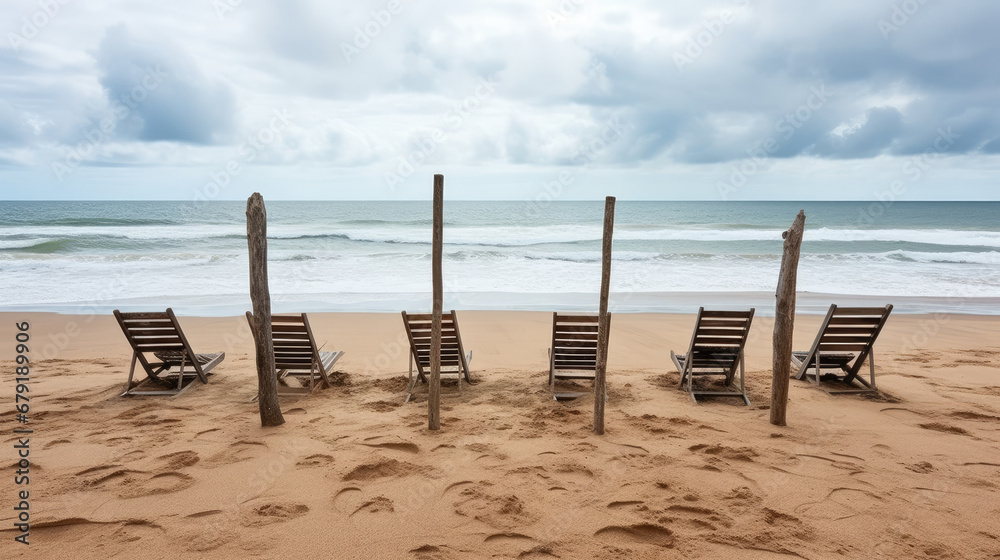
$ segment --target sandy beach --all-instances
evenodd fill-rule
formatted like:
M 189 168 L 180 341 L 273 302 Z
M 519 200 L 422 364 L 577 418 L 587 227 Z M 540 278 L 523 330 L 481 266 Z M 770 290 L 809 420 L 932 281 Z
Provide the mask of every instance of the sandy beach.
M 592 397 L 561 404 L 551 400 L 546 383 L 551 314 L 530 312 L 458 312 L 465 346 L 473 351 L 474 386 L 443 388 L 441 431 L 426 430 L 426 386 L 406 405 L 406 348 L 402 322 L 397 314 L 311 314 L 316 338 L 348 353 L 337 365 L 339 384 L 306 397 L 282 397 L 285 425 L 267 430 L 259 427 L 252 345 L 243 317 L 179 319 L 196 352 L 225 351 L 228 356 L 209 380 L 173 398 L 120 398 L 131 352 L 112 316 L 2 313 L 4 325 L 30 320 L 33 345 L 30 548 L 13 542 L 11 509 L 2 514 L 5 558 L 271 558 L 716 558 L 842 557 L 995 558 L 1000 552 L 1000 477 L 1000 316 L 893 314 L 875 348 L 881 397 L 831 396 L 803 382 L 792 380 L 787 428 L 768 424 L 772 318 L 757 317 L 747 348 L 749 409 L 734 399 L 709 399 L 696 405 L 679 389 L 668 351 L 687 347 L 694 315 L 616 314 L 610 339 L 606 435 L 592 434 Z M 796 321 L 796 348 L 808 349 L 822 317 L 803 314 Z M 14 331 L 5 327 L 10 343 L 2 346 L 0 362 L 12 364 Z M 5 375 L 0 392 L 13 403 L 12 375 Z M 15 470 L 9 434 L 4 440 L 9 475 Z M 15 413 L 7 406 L 1 416 L 13 427 Z M 10 475 L 2 492 L 16 492 Z

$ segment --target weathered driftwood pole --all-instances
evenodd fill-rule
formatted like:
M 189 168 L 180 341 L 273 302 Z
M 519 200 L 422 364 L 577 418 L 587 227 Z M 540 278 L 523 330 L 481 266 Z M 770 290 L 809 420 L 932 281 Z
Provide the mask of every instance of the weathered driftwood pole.
M 776 294 L 775 322 L 773 336 L 772 379 L 772 391 L 770 411 L 770 423 L 774 425 L 786 426 L 786 411 L 791 362 L 796 294 L 797 268 L 799 259 L 805 220 L 805 212 L 800 210 L 791 227 L 782 234 L 784 239 L 783 252 Z
M 259 408 L 262 426 L 278 426 L 284 423 L 278 400 L 271 325 L 271 311 L 268 281 L 267 264 L 266 211 L 262 197 L 259 193 L 255 193 L 248 198 L 246 214 L 247 218 L 247 236 L 249 252 L 250 286 L 254 325 L 252 332 L 254 339 L 258 381 Z
M 440 174 L 435 174 L 433 182 L 433 223 L 432 246 L 432 323 L 430 357 L 431 363 L 429 386 L 428 411 L 428 426 L 430 430 L 440 430 L 440 380 L 441 358 L 441 330 L 443 302 L 442 269 L 443 223 L 443 201 L 444 177 Z
M 601 436 L 604 432 L 604 417 L 606 397 L 606 369 L 607 365 L 609 325 L 608 314 L 608 303 L 610 283 L 612 247 L 612 239 L 614 220 L 615 197 L 607 196 L 606 201 L 603 235 L 602 254 L 602 273 L 600 299 L 597 356 L 594 390 L 595 399 L 594 410 L 594 432 Z

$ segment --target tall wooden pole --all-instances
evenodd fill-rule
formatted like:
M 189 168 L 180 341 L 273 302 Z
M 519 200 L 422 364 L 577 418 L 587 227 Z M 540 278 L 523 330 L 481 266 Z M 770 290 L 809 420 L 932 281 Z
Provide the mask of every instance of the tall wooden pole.
M 429 386 L 428 411 L 428 426 L 430 430 L 440 430 L 440 379 L 441 357 L 441 328 L 443 307 L 442 264 L 443 230 L 443 200 L 444 178 L 442 174 L 435 174 L 433 182 L 433 224 L 432 247 L 432 297 L 433 301 L 432 316 L 431 347 L 430 351 L 431 363 Z
M 607 313 L 610 284 L 612 248 L 612 239 L 614 220 L 615 197 L 607 196 L 606 201 L 603 235 L 602 254 L 602 273 L 599 314 L 598 340 L 594 392 L 595 397 L 594 406 L 594 432 L 601 436 L 604 432 L 604 417 L 606 397 L 606 373 L 608 349 L 609 322 Z
M 770 424 L 781 426 L 786 426 L 786 412 L 791 362 L 796 294 L 797 272 L 805 220 L 804 211 L 800 210 L 791 227 L 781 235 L 784 239 L 782 260 L 776 294 L 775 322 L 773 336 L 772 375 L 772 391 L 770 411 Z
M 250 284 L 250 294 L 252 303 L 254 328 L 251 328 L 254 339 L 258 381 L 259 409 L 262 427 L 278 426 L 284 423 L 278 399 L 272 335 L 271 330 L 271 311 L 267 267 L 266 211 L 262 197 L 259 193 L 255 193 L 248 198 L 246 213 L 247 217 L 247 236 L 249 252 Z

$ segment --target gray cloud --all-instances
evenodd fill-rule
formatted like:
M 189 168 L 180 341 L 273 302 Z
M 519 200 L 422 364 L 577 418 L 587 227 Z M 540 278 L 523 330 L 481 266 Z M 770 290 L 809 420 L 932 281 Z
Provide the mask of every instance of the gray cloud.
M 218 78 L 205 75 L 190 55 L 176 45 L 146 41 L 133 37 L 124 24 L 109 27 L 95 55 L 100 75 L 100 82 L 107 94 L 108 100 L 123 122 L 119 132 L 142 141 L 174 141 L 195 144 L 213 144 L 227 139 L 233 133 L 235 101 L 231 88 Z

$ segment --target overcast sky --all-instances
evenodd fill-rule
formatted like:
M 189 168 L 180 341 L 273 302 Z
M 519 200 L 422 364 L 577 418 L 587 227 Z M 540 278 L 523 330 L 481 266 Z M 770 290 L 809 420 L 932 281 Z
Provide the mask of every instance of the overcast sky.
M 806 3 L 800 0 L 643 1 L 549 0 L 453 2 L 422 0 L 177 0 L 170 2 L 78 0 L 4 0 L 0 7 L 0 199 L 243 199 L 255 190 L 272 199 L 428 199 L 432 173 L 445 173 L 449 199 L 596 199 L 612 193 L 624 199 L 851 199 L 855 200 L 1000 199 L 1000 2 L 956 0 L 845 0 Z

